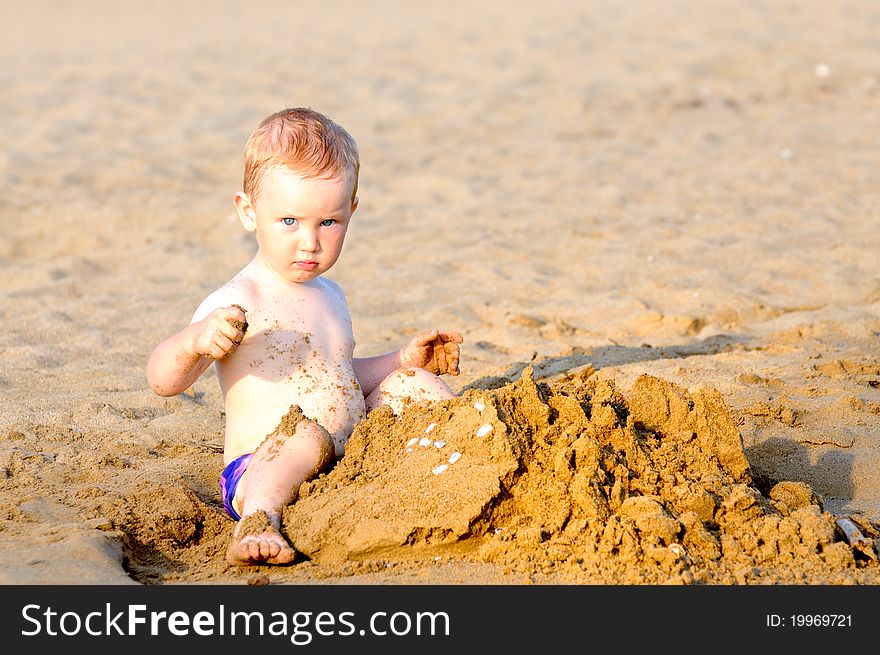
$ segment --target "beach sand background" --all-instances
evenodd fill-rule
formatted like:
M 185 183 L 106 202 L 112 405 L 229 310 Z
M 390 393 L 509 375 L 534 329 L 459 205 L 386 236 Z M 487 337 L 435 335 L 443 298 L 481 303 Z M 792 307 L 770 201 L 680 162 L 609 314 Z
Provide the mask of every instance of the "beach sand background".
M 0 46 L 2 221 L 0 252 L 0 583 L 531 583 L 535 582 L 878 583 L 878 567 L 869 554 L 854 552 L 834 530 L 833 516 L 851 516 L 871 539 L 880 523 L 880 148 L 880 8 L 875 2 L 594 2 L 333 2 L 190 3 L 8 2 L 0 10 L 6 32 Z M 285 529 L 305 554 L 291 567 L 228 568 L 222 558 L 234 524 L 222 512 L 218 480 L 222 462 L 223 402 L 212 370 L 178 398 L 159 398 L 145 384 L 145 365 L 153 346 L 188 322 L 200 301 L 250 260 L 256 247 L 232 214 L 231 196 L 240 188 L 242 144 L 266 114 L 296 104 L 317 108 L 350 129 L 361 149 L 360 201 L 341 259 L 329 274 L 347 293 L 360 357 L 397 349 L 421 329 L 444 326 L 463 333 L 462 375 L 447 380 L 460 397 L 441 407 L 412 409 L 399 419 L 374 415 L 352 439 L 356 447 L 285 514 Z M 405 444 L 433 421 L 449 447 L 406 452 Z M 463 457 L 440 475 L 430 471 L 454 449 Z M 495 428 L 487 438 L 473 435 L 484 422 Z

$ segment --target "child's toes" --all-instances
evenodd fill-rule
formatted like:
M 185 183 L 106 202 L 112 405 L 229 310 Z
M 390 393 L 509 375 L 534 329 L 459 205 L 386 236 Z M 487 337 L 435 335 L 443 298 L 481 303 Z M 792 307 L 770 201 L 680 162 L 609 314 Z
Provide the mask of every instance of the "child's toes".
M 268 561 L 275 564 L 287 564 L 293 561 L 296 553 L 288 546 L 279 548 L 279 552 Z

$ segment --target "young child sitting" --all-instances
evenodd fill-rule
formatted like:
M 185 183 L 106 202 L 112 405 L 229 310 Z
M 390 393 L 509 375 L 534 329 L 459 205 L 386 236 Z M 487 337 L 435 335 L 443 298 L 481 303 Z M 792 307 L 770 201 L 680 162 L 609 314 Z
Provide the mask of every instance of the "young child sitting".
M 358 205 L 359 156 L 356 144 L 347 131 L 320 113 L 302 107 L 280 111 L 264 119 L 246 142 L 243 190 L 232 198 L 240 220 L 246 231 L 254 232 L 259 250 L 249 264 L 201 303 L 188 326 L 161 342 L 152 353 L 147 368 L 148 383 L 157 394 L 168 397 L 185 391 L 215 361 L 225 407 L 224 469 L 220 480 L 226 511 L 238 522 L 226 559 L 236 565 L 290 563 L 295 552 L 279 531 L 282 508 L 296 500 L 300 485 L 327 468 L 342 453 L 355 425 L 375 408 L 388 403 L 397 414 L 410 401 L 447 399 L 455 395 L 438 375 L 459 375 L 459 332 L 432 330 L 418 335 L 403 349 L 375 357 L 353 358 L 355 342 L 346 301 L 339 285 L 323 276 L 338 260 L 352 216 Z

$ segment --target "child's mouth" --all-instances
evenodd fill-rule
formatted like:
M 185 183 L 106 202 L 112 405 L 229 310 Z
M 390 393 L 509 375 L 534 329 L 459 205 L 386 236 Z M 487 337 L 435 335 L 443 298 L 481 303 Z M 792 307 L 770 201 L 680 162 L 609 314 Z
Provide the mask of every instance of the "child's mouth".
M 295 267 L 301 270 L 311 270 L 315 268 L 318 264 L 318 263 L 314 261 L 298 261 L 294 263 Z

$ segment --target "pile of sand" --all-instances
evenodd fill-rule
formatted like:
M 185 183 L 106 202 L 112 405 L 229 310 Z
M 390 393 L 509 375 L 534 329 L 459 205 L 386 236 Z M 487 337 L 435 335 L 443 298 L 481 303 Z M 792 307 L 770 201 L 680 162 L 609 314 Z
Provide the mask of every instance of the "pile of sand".
M 429 406 L 412 405 L 396 418 L 387 407 L 374 412 L 355 430 L 343 459 L 330 473 L 302 486 L 301 498 L 285 512 L 282 529 L 300 553 L 324 566 L 337 567 L 346 561 L 403 561 L 434 556 L 500 563 L 515 571 L 562 574 L 566 579 L 613 583 L 809 581 L 813 577 L 834 582 L 877 580 L 878 569 L 874 550 L 854 550 L 835 527 L 835 516 L 822 510 L 821 501 L 805 483 L 780 481 L 763 490 L 753 481 L 737 427 L 718 392 L 707 388 L 691 393 L 667 381 L 643 374 L 627 399 L 609 381 L 599 381 L 588 371 L 550 385 L 536 382 L 529 367 L 518 381 L 493 390 L 469 390 L 460 397 Z M 877 537 L 877 526 L 861 521 L 863 535 Z

